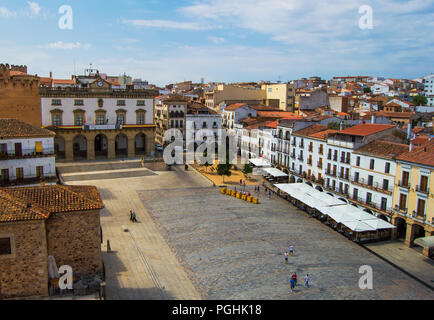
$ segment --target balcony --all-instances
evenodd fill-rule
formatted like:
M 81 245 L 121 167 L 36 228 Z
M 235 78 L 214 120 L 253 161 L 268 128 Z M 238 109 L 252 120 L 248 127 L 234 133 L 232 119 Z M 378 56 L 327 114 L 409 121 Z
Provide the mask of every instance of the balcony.
M 323 149 L 319 148 L 319 155 L 323 155 L 323 151 L 324 153 Z
M 311 166 L 312 164 L 312 159 L 308 159 L 307 162 L 307 164 Z
M 13 152 L 1 153 L 0 151 L 0 160 L 24 159 L 33 158 L 54 156 L 55 154 L 54 149 L 49 148 L 45 148 L 42 152 L 36 152 L 35 148 L 32 149 L 24 149 L 20 152 Z
M 308 150 L 309 152 L 313 152 L 313 146 L 309 146 Z
M 337 162 L 338 161 L 338 157 L 336 156 L 334 156 L 333 159 L 333 161 Z
M 367 179 L 361 178 L 357 179 L 352 177 L 351 180 L 352 183 L 361 187 L 362 187 L 375 191 L 383 193 L 388 195 L 392 195 L 393 189 L 393 187 L 389 186 L 386 189 L 382 184 L 374 182 L 371 185 Z
M 294 159 L 296 159 L 296 155 L 295 154 L 291 154 L 291 158 Z
M 300 155 L 299 155 L 297 159 L 300 161 L 303 161 L 304 159 L 304 157 Z
M 295 147 L 296 146 L 296 142 L 294 139 L 291 143 L 291 145 Z
M 337 177 L 337 175 L 336 171 L 334 171 L 332 172 L 331 170 L 327 169 L 326 172 L 326 174 L 330 176 Z
M 304 143 L 300 143 L 299 146 L 300 148 L 304 148 Z
M 318 162 L 317 165 L 318 168 L 321 169 L 323 168 L 323 163 L 322 162 Z
M 408 181 L 401 181 L 401 179 L 398 183 L 398 186 L 403 188 L 410 189 L 410 185 Z
M 430 192 L 429 188 L 426 186 L 422 187 L 420 186 L 416 186 L 416 191 L 420 193 L 429 194 Z
M 339 176 L 339 178 L 345 180 L 349 180 L 349 175 L 347 174 L 342 174 L 342 172 Z
M 331 161 L 332 159 L 332 155 L 330 154 L 329 153 L 327 159 Z

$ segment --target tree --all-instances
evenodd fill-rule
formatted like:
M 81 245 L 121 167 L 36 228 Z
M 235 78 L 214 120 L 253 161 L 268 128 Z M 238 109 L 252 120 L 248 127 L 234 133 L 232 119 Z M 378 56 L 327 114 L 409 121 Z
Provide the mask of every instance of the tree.
M 423 96 L 417 95 L 419 96 L 414 96 L 412 100 L 413 104 L 417 106 L 426 106 L 428 102 L 427 98 L 424 96 Z
M 371 88 L 370 87 L 366 87 L 362 90 L 364 90 L 364 93 L 372 93 Z
M 247 175 L 253 172 L 253 168 L 249 165 L 251 164 L 245 164 L 244 169 L 243 167 L 242 174 L 243 172 L 245 179 Z
M 208 167 L 212 165 L 207 162 L 209 161 L 207 161 L 203 164 L 201 165 L 205 166 L 206 170 L 206 173 L 208 173 Z M 204 159 L 205 158 L 209 155 L 207 155 L 207 151 L 205 151 L 203 155 Z
M 223 184 L 224 182 L 224 176 L 226 176 L 230 177 L 232 173 L 231 170 L 233 166 L 233 165 L 229 163 L 229 152 L 227 151 L 226 155 L 226 159 L 225 163 L 221 164 L 219 163 L 217 166 L 217 174 L 223 177 Z

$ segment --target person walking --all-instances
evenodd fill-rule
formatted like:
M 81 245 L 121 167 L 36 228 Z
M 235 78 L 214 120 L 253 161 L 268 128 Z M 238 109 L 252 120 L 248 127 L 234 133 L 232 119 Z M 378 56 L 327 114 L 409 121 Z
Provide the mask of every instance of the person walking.
M 133 219 L 133 213 L 131 209 L 129 214 L 130 216 L 130 221 L 134 220 Z
M 292 279 L 291 277 L 290 282 L 291 293 L 293 293 L 295 288 L 295 282 L 293 278 Z
M 294 280 L 296 286 L 297 282 L 297 275 L 295 271 L 294 274 L 292 276 L 292 280 Z
M 291 257 L 292 256 L 294 255 L 294 247 L 292 244 L 289 249 Z
M 245 192 L 246 188 L 246 183 L 244 179 L 243 184 L 243 189 Z
M 269 199 L 271 199 L 271 189 L 270 191 L 269 189 L 268 194 Z
M 284 253 L 285 259 L 285 263 L 288 264 L 288 260 L 289 256 L 288 252 L 286 252 Z
M 309 280 L 309 274 L 307 274 L 305 278 L 305 286 L 309 288 L 310 288 L 309 282 L 310 278 Z
M 135 211 L 134 213 L 133 211 L 132 220 L 134 223 L 137 222 Z

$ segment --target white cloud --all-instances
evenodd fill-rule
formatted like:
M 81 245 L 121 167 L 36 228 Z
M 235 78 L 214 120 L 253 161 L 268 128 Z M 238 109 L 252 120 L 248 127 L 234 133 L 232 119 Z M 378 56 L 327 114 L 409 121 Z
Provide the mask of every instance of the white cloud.
M 47 45 L 41 46 L 40 47 L 40 48 L 51 49 L 71 50 L 76 49 L 88 49 L 92 46 L 89 44 L 83 44 L 79 42 L 74 42 L 76 43 L 71 42 L 69 43 L 65 43 L 62 41 L 57 41 L 59 42 L 54 42 Z
M 207 38 L 213 42 L 213 43 L 218 44 L 224 43 L 226 41 L 225 38 L 221 37 L 210 36 Z
M 0 7 L 0 16 L 5 17 L 11 17 L 16 16 L 16 12 L 10 11 L 8 8 L 4 7 Z
M 138 27 L 158 28 L 163 29 L 168 29 L 189 30 L 205 30 L 211 28 L 206 26 L 191 22 L 181 22 L 169 20 L 130 20 L 122 19 L 122 23 L 133 26 Z
M 29 1 L 27 3 L 32 13 L 32 14 L 37 15 L 39 15 L 41 11 L 41 8 L 38 3 Z

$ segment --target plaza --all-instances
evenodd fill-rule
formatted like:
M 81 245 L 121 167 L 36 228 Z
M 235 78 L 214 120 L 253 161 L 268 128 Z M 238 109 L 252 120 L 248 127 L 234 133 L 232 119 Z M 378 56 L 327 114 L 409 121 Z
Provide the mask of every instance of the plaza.
M 262 190 L 260 204 L 256 205 L 223 195 L 205 178 L 194 171 L 185 171 L 180 167 L 176 167 L 171 171 L 154 171 L 144 168 L 140 169 L 149 172 L 135 177 L 122 178 L 110 179 L 112 171 L 107 171 L 107 179 L 102 179 L 99 171 L 96 179 L 86 181 L 80 176 L 76 182 L 70 174 L 67 184 L 92 184 L 98 187 L 105 204 L 101 219 L 104 239 L 103 254 L 107 277 L 107 299 L 225 299 L 267 300 L 275 299 L 434 299 L 433 291 L 363 248 L 347 239 L 282 199 L 275 197 L 268 199 Z M 359 267 L 369 265 L 373 270 L 373 290 L 359 290 Z M 293 293 L 289 293 L 289 277 L 294 272 L 298 272 L 299 284 Z M 289 245 L 295 245 L 295 254 L 285 265 L 284 252 L 289 250 Z M 131 208 L 136 212 L 139 223 L 130 223 L 128 213 Z M 303 280 L 307 272 L 310 276 L 311 288 L 305 288 Z M 111 253 L 106 253 L 106 240 L 110 240 Z

